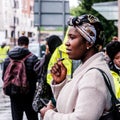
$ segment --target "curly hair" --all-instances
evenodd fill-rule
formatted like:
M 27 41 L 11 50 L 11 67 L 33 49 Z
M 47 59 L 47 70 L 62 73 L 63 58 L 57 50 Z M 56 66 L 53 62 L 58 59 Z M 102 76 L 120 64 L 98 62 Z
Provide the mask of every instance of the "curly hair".
M 106 45 L 106 51 L 111 60 L 113 61 L 115 56 L 119 51 L 120 53 L 120 42 L 118 41 L 112 41 Z

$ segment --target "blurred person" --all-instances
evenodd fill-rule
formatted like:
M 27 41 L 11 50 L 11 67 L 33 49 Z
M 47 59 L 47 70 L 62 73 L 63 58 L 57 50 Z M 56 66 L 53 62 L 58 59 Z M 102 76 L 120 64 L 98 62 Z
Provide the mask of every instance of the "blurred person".
M 86 15 L 88 14 L 77 17 L 71 18 L 68 23 L 71 27 L 68 33 L 68 39 L 65 45 L 66 45 L 66 51 L 70 59 L 81 60 L 81 63 L 75 71 L 74 71 L 72 80 L 68 81 L 66 77 L 67 70 L 65 66 L 63 65 L 62 61 L 59 61 L 52 67 L 51 72 L 53 79 L 51 86 L 56 100 L 56 108 L 54 108 L 53 103 L 52 105 L 51 100 L 48 105 L 40 110 L 40 112 L 43 118 L 43 120 L 96 120 L 100 119 L 100 117 L 111 109 L 111 96 L 108 89 L 106 85 L 102 74 L 96 69 L 91 69 L 94 68 L 98 68 L 105 72 L 109 78 L 113 87 L 113 80 L 111 75 L 110 70 L 105 60 L 103 52 L 98 51 L 99 47 L 103 42 L 100 35 L 102 32 L 102 26 L 100 22 L 97 18 L 92 15 Z
M 38 114 L 34 111 L 32 107 L 32 103 L 34 95 L 37 79 L 37 77 L 36 73 L 33 68 L 34 68 L 34 66 L 38 60 L 37 55 L 36 57 L 33 53 L 32 55 L 28 57 L 25 61 L 25 65 L 26 69 L 27 80 L 29 83 L 29 91 L 28 93 L 23 95 L 23 94 L 12 96 L 10 96 L 11 107 L 12 117 L 13 120 L 23 120 L 23 113 L 25 112 L 26 115 L 28 120 L 38 120 Z M 24 36 L 22 36 L 18 38 L 18 46 L 17 46 L 9 51 L 8 54 L 8 58 L 6 58 L 4 64 L 3 69 L 3 73 L 2 80 L 4 77 L 4 75 L 7 68 L 10 62 L 10 59 L 17 60 L 23 59 L 24 58 L 31 53 L 30 52 L 28 49 L 29 41 L 28 37 Z
M 52 35 L 47 38 L 46 39 L 46 52 L 42 59 L 36 63 L 35 67 L 34 65 L 34 70 L 35 70 L 38 76 L 37 85 L 35 94 L 32 106 L 33 106 L 34 110 L 37 112 L 39 111 L 41 106 L 42 106 L 41 99 L 47 104 L 48 101 L 52 99 L 54 103 L 55 105 L 55 103 L 52 92 L 50 85 L 47 82 L 47 70 L 49 61 L 52 55 L 56 48 L 62 44 L 62 40 L 56 35 Z
M 23 36 L 25 36 L 25 31 L 22 31 L 21 34 Z
M 112 75 L 114 79 L 114 83 L 115 87 L 116 96 L 120 101 L 120 42 L 118 41 L 111 41 L 111 42 L 107 44 L 106 49 L 108 57 L 109 55 L 110 60 L 108 64 L 111 71 Z
M 52 35 L 47 38 L 46 39 L 46 54 L 50 54 L 49 53 L 52 55 L 56 48 L 62 44 L 62 41 L 59 36 L 55 35 Z
M 118 41 L 118 37 L 117 36 L 113 36 L 112 41 Z
M 9 49 L 10 51 L 10 46 L 7 45 L 6 42 L 2 42 L 1 46 L 0 47 L 0 59 L 1 69 L 3 69 L 3 64 L 5 59 L 8 55 Z

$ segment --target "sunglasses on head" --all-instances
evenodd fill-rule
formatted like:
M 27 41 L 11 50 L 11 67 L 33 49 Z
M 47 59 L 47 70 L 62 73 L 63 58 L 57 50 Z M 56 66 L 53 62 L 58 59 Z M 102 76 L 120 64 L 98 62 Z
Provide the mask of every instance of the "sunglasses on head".
M 90 14 L 88 15 L 83 15 L 79 17 L 74 17 L 69 19 L 68 21 L 68 25 L 71 26 L 78 26 L 83 24 L 84 23 L 88 23 L 93 24 L 97 22 L 100 22 L 98 18 Z

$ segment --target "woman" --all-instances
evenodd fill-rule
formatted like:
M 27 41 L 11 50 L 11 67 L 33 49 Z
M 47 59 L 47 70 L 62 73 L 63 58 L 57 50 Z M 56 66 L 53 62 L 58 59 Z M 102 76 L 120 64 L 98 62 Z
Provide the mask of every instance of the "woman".
M 106 50 L 108 57 L 109 55 L 110 61 L 108 64 L 110 68 L 112 75 L 114 79 L 115 89 L 116 96 L 120 101 L 120 42 L 118 41 L 113 41 L 109 43 L 106 47 Z
M 52 87 L 56 101 L 57 101 L 56 107 L 56 111 L 52 105 L 50 101 L 46 108 L 45 107 L 40 110 L 42 116 L 44 120 L 99 120 L 103 113 L 110 110 L 111 106 L 111 97 L 109 92 L 104 81 L 102 74 L 96 69 L 90 69 L 94 67 L 102 69 L 108 76 L 111 82 L 112 82 L 112 77 L 110 73 L 110 71 L 104 59 L 104 55 L 102 52 L 98 53 L 98 45 L 101 45 L 103 41 L 99 37 L 101 33 L 101 25 L 98 19 L 92 15 L 83 15 L 81 16 L 70 19 L 68 23 L 71 27 L 68 33 L 68 40 L 66 43 L 66 47 L 67 53 L 70 59 L 81 60 L 82 64 L 77 68 L 73 74 L 73 77 L 71 81 L 67 81 L 66 74 L 66 69 L 62 63 L 62 61 L 59 61 L 52 67 L 51 72 L 53 79 L 52 83 Z
M 39 112 L 39 110 L 40 110 L 43 105 L 44 107 L 44 102 L 46 105 L 49 101 L 50 100 L 52 99 L 54 104 L 55 104 L 55 100 L 54 102 L 52 91 L 51 88 L 49 84 L 47 84 L 47 70 L 49 61 L 52 55 L 56 48 L 62 44 L 62 40 L 57 36 L 56 35 L 53 35 L 49 36 L 46 40 L 46 52 L 42 59 L 35 64 L 34 69 L 36 72 L 38 77 L 36 91 L 32 105 L 34 110 L 34 111 Z

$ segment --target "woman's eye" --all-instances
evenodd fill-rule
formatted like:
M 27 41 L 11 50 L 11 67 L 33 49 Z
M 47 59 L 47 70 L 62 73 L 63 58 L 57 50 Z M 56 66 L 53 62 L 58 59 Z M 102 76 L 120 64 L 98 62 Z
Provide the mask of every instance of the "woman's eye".
M 75 39 L 75 36 L 70 36 L 70 39 Z
M 120 59 L 120 57 L 115 57 L 116 60 Z
M 71 37 L 70 37 L 71 40 L 75 38 Z

